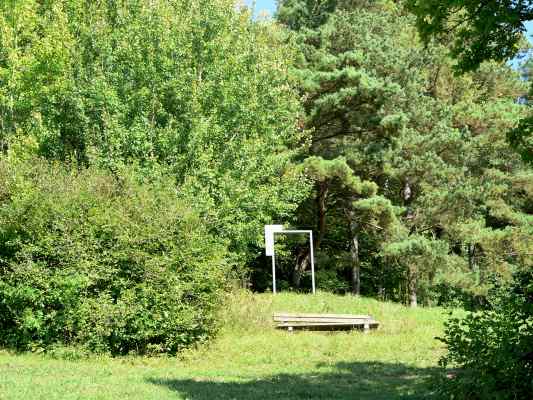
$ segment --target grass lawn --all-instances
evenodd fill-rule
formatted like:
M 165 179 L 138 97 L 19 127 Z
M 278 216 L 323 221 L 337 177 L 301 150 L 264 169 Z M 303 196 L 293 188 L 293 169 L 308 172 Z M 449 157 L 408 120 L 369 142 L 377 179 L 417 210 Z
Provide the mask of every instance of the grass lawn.
M 163 358 L 131 357 L 114 359 L 102 357 L 71 361 L 32 354 L 16 355 L 0 350 L 0 400 L 69 399 L 189 399 L 194 400 L 233 399 L 372 399 L 427 398 L 432 392 L 427 380 L 435 370 L 443 348 L 433 337 L 440 335 L 446 314 L 442 309 L 411 309 L 395 304 L 348 296 L 280 294 L 273 296 L 269 294 L 255 295 L 243 292 L 233 296 L 223 313 L 224 327 L 218 337 L 208 345 L 189 351 L 177 358 Z M 271 320 L 273 311 L 370 314 L 381 323 L 381 329 L 365 334 L 358 332 L 341 333 L 299 332 L 292 334 L 274 329 Z

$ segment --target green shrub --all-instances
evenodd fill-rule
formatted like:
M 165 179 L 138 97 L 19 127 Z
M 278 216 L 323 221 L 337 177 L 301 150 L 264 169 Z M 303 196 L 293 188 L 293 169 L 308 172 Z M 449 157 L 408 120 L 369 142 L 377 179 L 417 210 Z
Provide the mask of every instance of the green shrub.
M 18 163 L 0 159 L 0 344 L 22 350 L 44 348 L 62 344 L 83 346 L 93 351 L 117 354 L 174 352 L 206 338 L 216 330 L 215 316 L 226 285 L 225 245 L 208 233 L 205 221 L 178 195 L 175 185 L 163 179 L 141 184 L 134 179 L 134 174 L 128 170 L 110 175 L 94 169 L 75 171 L 36 160 Z
M 440 391 L 448 398 L 465 399 L 530 399 L 533 392 L 533 271 L 528 271 L 517 274 L 512 285 L 496 289 L 490 296 L 490 309 L 474 313 L 469 313 L 464 319 L 451 319 L 446 325 L 444 342 L 448 348 L 448 354 L 440 361 L 443 367 L 458 367 L 455 373 L 439 382 Z

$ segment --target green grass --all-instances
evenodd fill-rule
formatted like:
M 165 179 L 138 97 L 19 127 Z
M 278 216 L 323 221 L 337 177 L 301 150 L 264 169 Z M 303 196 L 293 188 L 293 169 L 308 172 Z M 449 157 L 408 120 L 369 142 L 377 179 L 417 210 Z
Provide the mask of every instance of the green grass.
M 177 358 L 160 358 L 134 357 L 114 359 L 102 357 L 71 361 L 33 354 L 15 355 L 5 351 L 0 353 L 0 400 L 67 399 L 189 399 L 193 400 L 230 399 L 366 399 L 428 398 L 432 391 L 427 379 L 434 373 L 443 348 L 433 337 L 440 335 L 446 314 L 442 309 L 411 309 L 395 304 L 348 296 L 336 296 L 322 293 L 315 296 L 291 294 L 257 295 L 241 292 L 230 299 L 221 316 L 225 325 L 218 338 L 209 344 L 186 352 Z M 359 332 L 340 333 L 302 332 L 291 334 L 273 329 L 271 319 L 274 311 L 370 314 L 381 323 L 381 329 L 365 335 Z

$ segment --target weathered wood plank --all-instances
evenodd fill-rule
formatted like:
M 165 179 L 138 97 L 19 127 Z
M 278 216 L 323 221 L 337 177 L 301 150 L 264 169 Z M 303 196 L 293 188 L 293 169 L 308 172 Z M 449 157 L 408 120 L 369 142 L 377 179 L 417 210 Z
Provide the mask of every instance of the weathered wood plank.
M 367 333 L 371 330 L 378 329 L 379 325 L 340 325 L 336 324 L 330 325 L 301 325 L 281 326 L 276 326 L 276 329 L 282 329 L 286 330 L 290 332 L 298 330 L 326 331 L 345 330 L 359 330 Z
M 278 312 L 273 314 L 274 318 L 279 317 L 302 318 L 315 318 L 313 317 L 320 318 L 335 318 L 342 319 L 344 318 L 349 319 L 368 318 L 372 317 L 368 315 L 358 315 L 336 314 L 324 314 L 302 313 L 292 313 Z
M 353 318 L 349 319 L 345 318 L 339 319 L 341 318 L 335 318 L 327 317 L 329 318 L 310 317 L 294 318 L 284 317 L 280 318 L 278 317 L 273 320 L 277 322 L 304 323 L 312 322 L 331 323 L 353 323 L 355 324 L 364 323 L 372 318 Z
M 376 321 L 367 321 L 359 323 L 324 323 L 318 322 L 296 323 L 280 323 L 276 326 L 281 327 L 290 327 L 290 326 L 294 327 L 317 326 L 350 326 L 363 327 L 367 325 L 370 326 L 376 326 L 380 324 Z

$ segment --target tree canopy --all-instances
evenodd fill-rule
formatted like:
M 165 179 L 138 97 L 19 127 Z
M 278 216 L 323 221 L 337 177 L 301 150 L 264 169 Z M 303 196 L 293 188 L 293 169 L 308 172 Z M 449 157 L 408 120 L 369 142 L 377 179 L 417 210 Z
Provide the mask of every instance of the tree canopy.
M 306 185 L 292 172 L 291 163 L 306 139 L 295 130 L 300 106 L 287 71 L 295 50 L 281 42 L 283 34 L 274 24 L 253 24 L 247 11 L 237 12 L 232 0 L 200 1 L 162 1 L 134 0 L 122 2 L 103 2 L 60 0 L 46 2 L 23 0 L 0 4 L 0 119 L 2 123 L 0 138 L 5 149 L 22 140 L 30 151 L 47 158 L 73 163 L 81 167 L 92 165 L 115 171 L 122 165 L 137 164 L 147 177 L 157 169 L 173 175 L 181 191 L 198 194 L 198 202 L 220 235 L 231 240 L 236 252 L 247 258 L 250 245 L 256 246 L 261 240 L 261 225 L 275 218 L 289 218 Z
M 433 35 L 452 42 L 451 50 L 453 55 L 458 59 L 458 68 L 463 71 L 471 71 L 478 68 L 482 62 L 489 60 L 506 61 L 515 56 L 522 48 L 524 35 L 526 31 L 525 22 L 533 20 L 533 1 L 527 0 L 511 1 L 513 0 L 497 1 L 465 0 L 406 0 L 407 7 L 417 16 L 417 25 L 424 40 L 429 40 Z
M 525 22 L 533 20 L 533 1 L 527 0 L 514 1 L 444 0 L 406 0 L 407 8 L 416 15 L 418 29 L 422 37 L 426 42 L 435 37 L 446 42 L 451 42 L 450 51 L 452 55 L 457 61 L 456 70 L 463 72 L 472 71 L 478 68 L 484 61 L 493 60 L 498 62 L 507 61 L 517 55 L 524 47 L 528 47 L 524 35 L 526 31 Z M 533 117 L 527 117 L 520 122 L 519 126 L 508 132 L 508 139 L 513 146 L 522 156 L 526 162 L 533 163 Z
M 26 0 L 0 2 L 0 133 L 2 170 L 0 174 L 0 282 L 0 342 L 18 347 L 49 346 L 57 342 L 86 345 L 95 351 L 128 352 L 171 352 L 205 339 L 216 330 L 214 317 L 228 278 L 245 279 L 247 263 L 259 255 L 264 223 L 290 221 L 308 185 L 296 167 L 296 159 L 305 146 L 306 133 L 296 129 L 301 109 L 289 70 L 296 53 L 294 47 L 284 42 L 285 33 L 272 22 L 255 23 L 248 11 L 236 9 L 232 0 L 169 1 L 136 0 L 95 2 L 88 0 Z M 174 323 L 165 322 L 164 314 Z
M 307 176 L 315 183 L 312 197 L 300 207 L 300 223 L 317 227 L 319 253 L 327 253 L 327 265 L 340 277 L 349 275 L 353 293 L 370 291 L 394 298 L 400 290 L 416 304 L 416 295 L 436 287 L 461 287 L 472 293 L 483 293 L 489 285 L 489 276 L 496 273 L 510 274 L 514 265 L 523 264 L 524 260 L 507 258 L 504 254 L 522 254 L 527 258 L 531 219 L 529 200 L 522 204 L 511 192 L 524 190 L 529 199 L 531 174 L 510 150 L 505 134 L 526 114 L 525 107 L 515 102 L 528 88 L 509 67 L 497 62 L 485 63 L 475 72 L 456 77 L 446 46 L 437 43 L 425 45 L 416 39 L 416 20 L 393 2 L 336 2 L 323 9 L 324 2 L 287 1 L 282 3 L 278 15 L 279 21 L 292 29 L 303 55 L 296 72 L 306 113 L 305 126 L 312 134 L 307 161 Z M 344 182 L 357 180 L 373 190 L 355 191 Z M 305 257 L 298 256 L 301 262 L 294 268 L 305 269 Z M 403 277 L 387 283 L 384 276 Z M 509 240 L 515 244 L 505 250 Z

